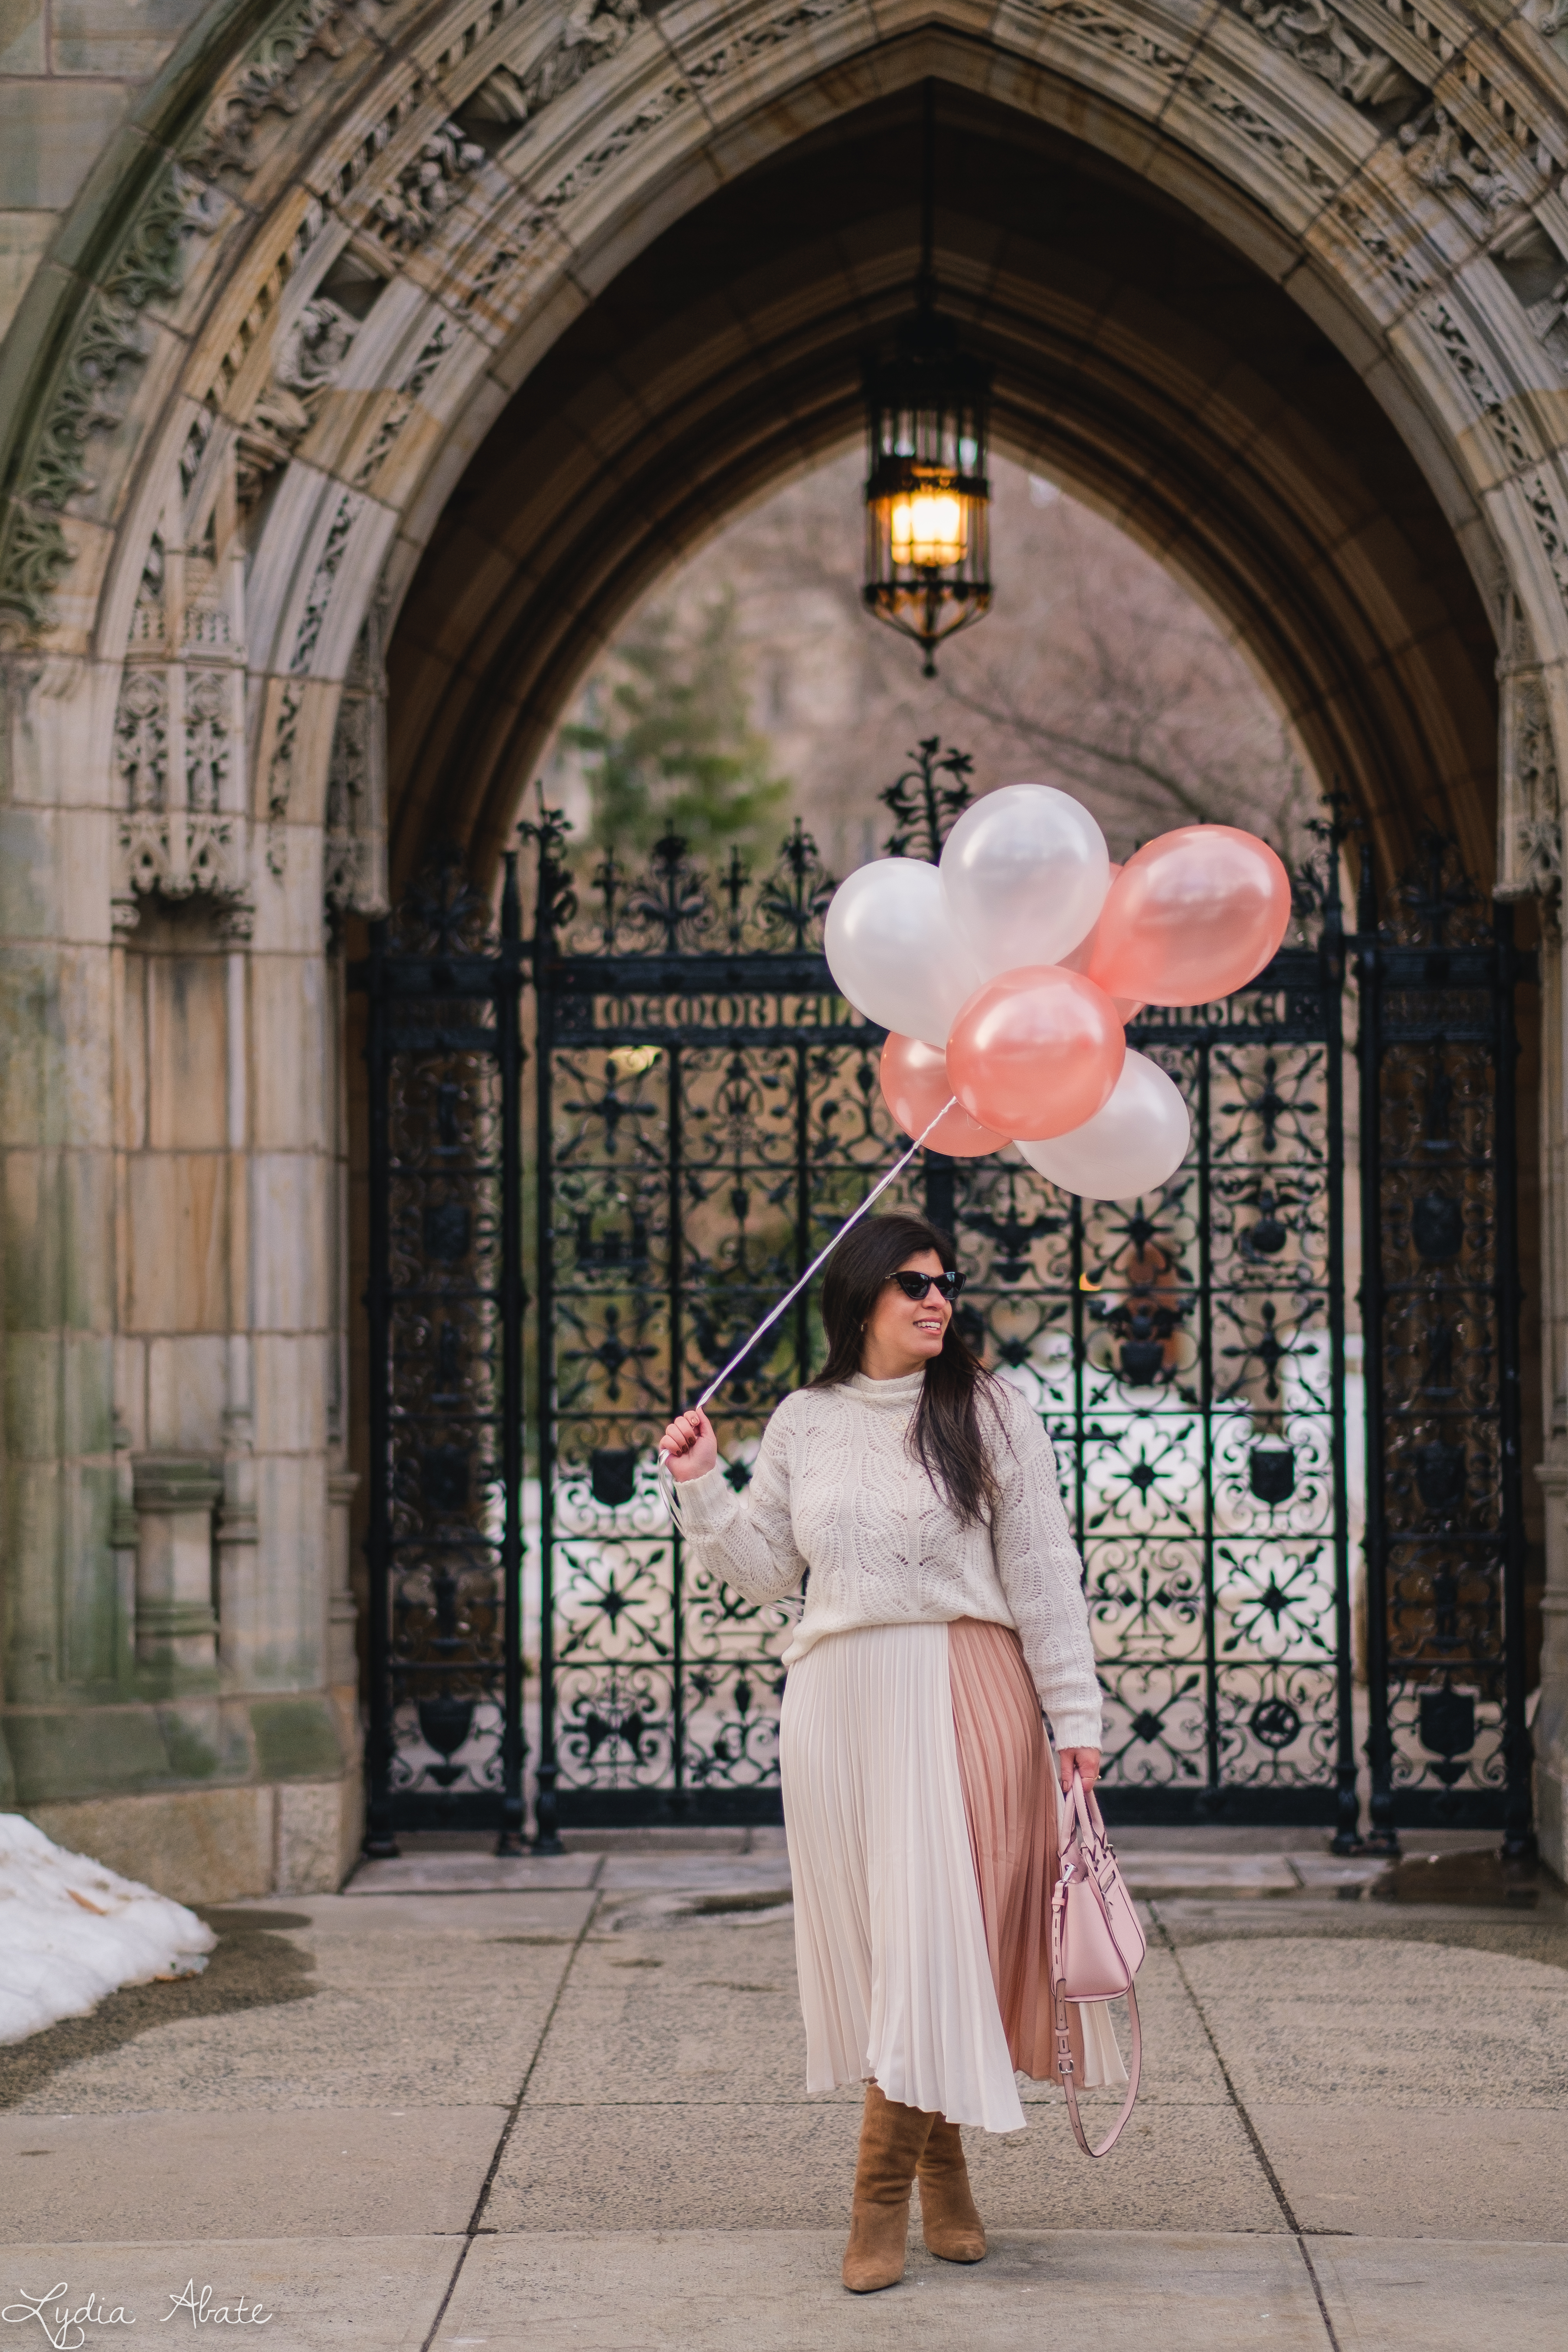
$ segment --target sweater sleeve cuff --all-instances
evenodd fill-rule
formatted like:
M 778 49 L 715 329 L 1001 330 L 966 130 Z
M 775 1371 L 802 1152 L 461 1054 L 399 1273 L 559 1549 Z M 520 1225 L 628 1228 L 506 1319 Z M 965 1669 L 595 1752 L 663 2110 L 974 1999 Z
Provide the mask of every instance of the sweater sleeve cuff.
M 707 1535 L 721 1532 L 739 1509 L 739 1499 L 726 1479 L 721 1463 L 700 1478 L 677 1484 L 677 1500 L 683 1527 L 688 1533 Z
M 1102 1728 L 1100 1714 L 1098 1710 L 1089 1712 L 1074 1709 L 1049 1709 L 1054 1743 L 1057 1748 L 1087 1747 L 1098 1749 L 1102 1746 Z

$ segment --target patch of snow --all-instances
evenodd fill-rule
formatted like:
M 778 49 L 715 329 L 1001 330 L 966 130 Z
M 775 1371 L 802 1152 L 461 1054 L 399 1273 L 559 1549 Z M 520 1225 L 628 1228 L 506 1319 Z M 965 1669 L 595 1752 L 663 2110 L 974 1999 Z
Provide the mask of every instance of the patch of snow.
M 191 1910 L 89 1859 L 61 1848 L 22 1815 L 0 1813 L 0 2044 L 19 2041 L 62 2019 L 89 2014 L 106 1994 L 124 1985 L 200 1973 L 217 1938 Z

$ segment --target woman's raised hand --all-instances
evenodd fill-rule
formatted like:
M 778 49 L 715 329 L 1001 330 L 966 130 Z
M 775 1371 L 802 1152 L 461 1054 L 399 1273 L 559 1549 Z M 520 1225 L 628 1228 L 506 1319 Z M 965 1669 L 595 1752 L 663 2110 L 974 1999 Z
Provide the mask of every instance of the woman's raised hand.
M 678 1484 L 689 1482 L 704 1475 L 715 1467 L 719 1459 L 716 1435 L 705 1412 L 700 1408 L 680 1415 L 669 1423 L 660 1439 L 658 1450 L 668 1457 L 669 1471 Z

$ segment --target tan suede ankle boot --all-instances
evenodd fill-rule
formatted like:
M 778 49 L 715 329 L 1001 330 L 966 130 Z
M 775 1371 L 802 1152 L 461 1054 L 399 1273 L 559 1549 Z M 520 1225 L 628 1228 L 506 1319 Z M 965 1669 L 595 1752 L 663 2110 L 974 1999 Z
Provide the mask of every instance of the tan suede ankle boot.
M 850 2234 L 842 2266 L 843 2284 L 853 2293 L 870 2293 L 896 2284 L 904 2273 L 910 2192 L 915 2173 L 934 2118 L 932 2114 L 889 2101 L 874 2082 L 867 2089 L 854 2191 Z
M 984 2229 L 972 2196 L 959 2126 L 939 2116 L 934 2120 L 918 2167 L 922 2234 L 927 2250 L 942 2260 L 968 2264 L 982 2260 L 987 2251 Z

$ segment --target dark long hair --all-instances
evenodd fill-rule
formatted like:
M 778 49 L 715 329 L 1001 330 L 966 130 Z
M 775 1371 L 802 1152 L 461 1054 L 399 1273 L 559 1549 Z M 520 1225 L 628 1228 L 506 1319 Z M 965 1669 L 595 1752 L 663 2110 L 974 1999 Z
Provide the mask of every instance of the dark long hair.
M 991 1392 L 992 1378 L 960 1333 L 955 1317 L 946 1325 L 942 1352 L 926 1363 L 921 1399 L 910 1434 L 911 1449 L 937 1487 L 966 1525 L 989 1517 L 997 1498 L 995 1473 L 981 1426 L 982 1412 L 1000 1433 L 1003 1425 Z M 864 1330 L 886 1281 L 913 1255 L 933 1250 L 947 1271 L 956 1268 L 956 1253 L 952 1237 L 917 1215 L 898 1213 L 868 1216 L 847 1234 L 827 1263 L 819 1306 L 828 1344 L 827 1360 L 812 1383 L 815 1388 L 841 1385 L 860 1370 Z

